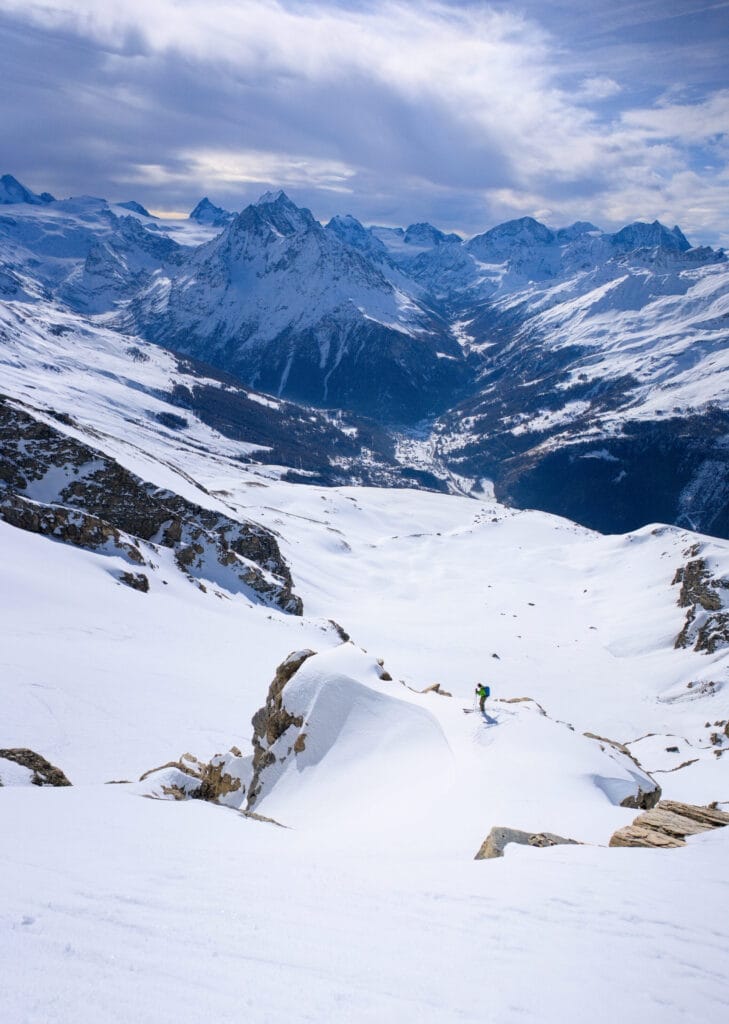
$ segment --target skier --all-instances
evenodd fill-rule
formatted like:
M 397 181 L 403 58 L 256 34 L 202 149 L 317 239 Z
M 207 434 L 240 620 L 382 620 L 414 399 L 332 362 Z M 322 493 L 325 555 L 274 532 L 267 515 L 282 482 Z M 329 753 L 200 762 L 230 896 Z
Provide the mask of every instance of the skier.
M 478 683 L 475 689 L 475 693 L 479 696 L 479 708 L 481 713 L 485 714 L 485 701 L 490 695 L 490 689 L 491 688 L 482 683 Z

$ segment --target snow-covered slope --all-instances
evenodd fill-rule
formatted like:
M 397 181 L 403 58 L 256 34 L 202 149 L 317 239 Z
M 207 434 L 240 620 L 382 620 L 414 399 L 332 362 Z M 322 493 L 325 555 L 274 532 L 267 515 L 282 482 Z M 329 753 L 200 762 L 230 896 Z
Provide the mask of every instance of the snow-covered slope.
M 199 487 L 190 487 L 184 463 L 190 451 L 208 451 L 213 459 L 218 452 L 247 463 L 262 480 L 282 476 L 303 481 L 423 486 L 446 490 L 445 474 L 434 476 L 430 462 L 417 469 L 398 459 L 392 439 L 374 423 L 343 412 L 325 412 L 283 401 L 238 385 L 234 379 L 217 374 L 212 368 L 182 359 L 136 336 L 126 335 L 38 298 L 35 302 L 10 301 L 0 304 L 0 393 L 19 398 L 28 410 L 38 409 L 72 419 L 81 441 L 102 446 L 114 459 L 119 456 L 118 438 L 125 437 L 143 454 L 152 445 L 164 452 L 163 464 L 180 470 L 175 479 L 155 465 L 149 470 L 147 457 L 124 465 L 141 476 L 199 503 Z
M 729 299 L 729 263 L 711 250 L 638 249 L 566 279 L 545 279 L 524 289 L 494 297 L 485 312 L 461 326 L 469 344 L 480 351 L 479 391 L 446 416 L 438 428 L 452 468 L 464 476 L 497 478 L 497 493 L 507 501 L 563 512 L 602 530 L 628 529 L 657 518 L 726 536 L 729 475 L 724 440 L 729 432 L 727 358 Z M 478 345 L 481 330 L 491 330 L 489 343 Z
M 625 536 L 605 537 L 543 512 L 510 510 L 494 500 L 412 490 L 294 484 L 258 460 L 260 440 L 227 436 L 170 400 L 184 390 L 234 388 L 211 376 L 208 382 L 167 352 L 39 300 L 7 303 L 2 310 L 2 391 L 50 430 L 94 448 L 139 478 L 236 523 L 250 522 L 274 534 L 305 612 L 298 617 L 229 586 L 204 564 L 193 586 L 162 543 L 150 559 L 147 592 L 121 584 L 129 563 L 116 550 L 81 547 L 0 522 L 0 674 L 4 687 L 0 750 L 30 747 L 64 770 L 74 786 L 56 790 L 20 784 L 15 768 L 0 790 L 0 816 L 10 841 L 2 849 L 0 1018 L 68 1023 L 190 1021 L 214 1014 L 220 1021 L 349 1020 L 563 1021 L 574 1005 L 598 1021 L 649 1017 L 659 1004 L 666 1023 L 726 1013 L 726 829 L 690 839 L 685 850 L 607 850 L 610 833 L 633 820 L 647 770 L 670 798 L 728 804 L 729 661 L 725 580 L 729 575 L 729 544 L 680 529 L 653 525 Z M 230 747 L 247 785 L 238 810 L 197 800 L 162 800 L 164 772 L 139 776 L 188 752 L 206 760 Z M 508 846 L 504 859 L 474 862 L 473 856 L 494 825 L 554 832 L 585 844 L 542 849 Z M 314 651 L 278 691 L 285 714 L 260 716 L 276 667 L 302 648 Z M 39 480 L 9 483 L 38 501 L 64 500 L 57 477 L 46 471 Z M 472 710 L 475 681 L 490 683 L 492 725 Z M 251 392 L 250 404 L 276 415 L 277 399 Z M 256 798 L 248 809 L 257 741 Z

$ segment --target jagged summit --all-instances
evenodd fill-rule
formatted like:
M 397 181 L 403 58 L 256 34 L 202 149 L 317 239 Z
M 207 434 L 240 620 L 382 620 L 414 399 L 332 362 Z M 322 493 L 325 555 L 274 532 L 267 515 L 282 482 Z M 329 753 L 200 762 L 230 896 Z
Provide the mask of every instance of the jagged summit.
M 650 223 L 637 221 L 627 225 L 612 236 L 612 244 L 624 251 L 640 248 L 652 247 L 658 247 L 671 251 L 684 252 L 692 247 L 679 227 L 668 228 L 657 220 Z
M 266 192 L 255 202 L 246 207 L 235 219 L 231 226 L 231 231 L 237 233 L 255 231 L 271 231 L 280 235 L 289 235 L 312 229 L 322 231 L 324 230 L 308 209 L 296 205 L 283 191 Z
M 231 222 L 234 218 L 235 214 L 213 204 L 208 197 L 204 197 L 189 214 L 189 219 L 194 221 L 202 225 L 213 226 L 222 226 Z
M 295 205 L 282 188 L 277 190 L 268 190 L 259 197 L 252 205 L 261 206 L 269 205 L 279 203 L 291 206 Z
M 405 244 L 424 247 L 431 247 L 451 243 L 459 243 L 463 240 L 455 233 L 448 234 L 426 222 L 409 225 L 404 234 L 403 239 Z
M 151 219 L 155 219 L 153 216 L 143 205 L 136 201 L 132 200 L 115 204 L 122 208 L 146 217 Z
M 378 238 L 355 217 L 349 214 L 342 216 L 338 215 L 331 218 L 325 229 L 336 235 L 340 240 L 353 247 L 362 250 L 378 257 L 383 256 L 386 252 L 386 245 Z
M 0 179 L 0 205 L 11 205 L 21 203 L 35 205 L 47 204 L 55 201 L 55 197 L 47 192 L 36 194 L 23 185 L 13 176 L 5 173 Z

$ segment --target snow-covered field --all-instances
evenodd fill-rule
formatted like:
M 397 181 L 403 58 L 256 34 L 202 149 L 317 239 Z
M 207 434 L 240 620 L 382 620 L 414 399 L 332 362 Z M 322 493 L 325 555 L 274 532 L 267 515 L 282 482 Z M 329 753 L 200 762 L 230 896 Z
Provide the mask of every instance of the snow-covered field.
M 686 616 L 674 577 L 699 548 L 715 580 L 729 579 L 729 543 L 654 524 L 627 536 L 601 536 L 551 515 L 503 508 L 484 490 L 482 500 L 413 490 L 331 489 L 286 483 L 280 467 L 243 463 L 254 447 L 222 436 L 187 412 L 184 431 L 165 426 L 172 385 L 192 383 L 170 354 L 39 299 L 32 303 L 6 302 L 0 311 L 0 391 L 50 425 L 115 459 L 142 479 L 236 520 L 254 520 L 275 533 L 305 610 L 300 618 L 209 581 L 204 591 L 181 575 L 169 548 L 156 548 L 147 594 L 119 584 L 123 556 L 70 547 L 0 522 L 0 749 L 30 747 L 64 770 L 74 786 L 55 790 L 28 785 L 29 771 L 2 761 L 0 797 L 0 1020 L 21 1024 L 336 1021 L 612 1021 L 721 1019 L 729 1007 L 726 965 L 729 948 L 729 829 L 693 838 L 683 850 L 607 849 L 609 837 L 638 813 L 620 804 L 636 787 L 631 761 L 583 732 L 625 743 L 672 799 L 729 806 L 729 742 L 711 740 L 729 718 L 729 654 L 673 648 Z M 137 781 L 143 773 L 189 752 L 204 760 L 233 746 L 251 754 L 252 716 L 264 702 L 276 668 L 292 650 L 317 650 L 286 688 L 286 699 L 305 722 L 305 747 L 292 761 L 283 738 L 254 810 L 286 828 L 205 803 L 158 800 L 160 780 Z M 542 850 L 509 846 L 503 860 L 472 860 L 493 825 L 559 833 L 586 844 Z M 493 726 L 472 711 L 476 681 L 490 684 Z M 429 443 L 411 440 L 426 469 Z M 436 682 L 450 695 L 418 692 Z M 332 618 L 352 636 L 343 646 Z
M 280 830 L 206 804 L 155 802 L 132 796 L 121 787 L 3 791 L 1 989 L 2 1020 L 17 1022 L 103 1022 L 107 1024 L 195 1022 L 374 1021 L 472 1022 L 661 1020 L 673 1022 L 723 1018 L 727 1009 L 727 837 L 720 831 L 695 839 L 687 849 L 675 851 L 609 850 L 587 847 L 535 850 L 512 847 L 503 860 L 474 862 L 467 858 L 431 858 L 427 848 L 407 859 L 390 856 L 384 834 L 379 855 L 332 852 L 295 831 Z

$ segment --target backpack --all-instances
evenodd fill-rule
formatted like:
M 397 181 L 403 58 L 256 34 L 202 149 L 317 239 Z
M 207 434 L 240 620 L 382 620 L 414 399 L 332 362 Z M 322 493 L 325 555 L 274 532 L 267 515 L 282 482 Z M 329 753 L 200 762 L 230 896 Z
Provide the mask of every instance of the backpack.
M 483 688 L 485 691 L 485 696 L 486 698 L 490 697 L 491 691 L 489 686 L 484 686 Z

